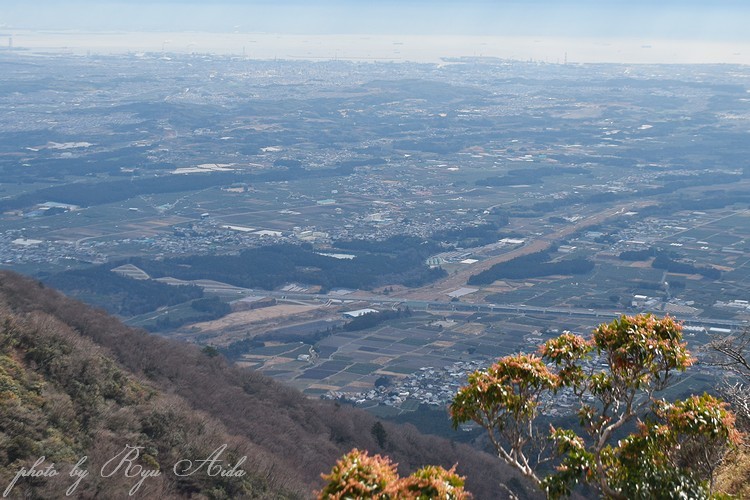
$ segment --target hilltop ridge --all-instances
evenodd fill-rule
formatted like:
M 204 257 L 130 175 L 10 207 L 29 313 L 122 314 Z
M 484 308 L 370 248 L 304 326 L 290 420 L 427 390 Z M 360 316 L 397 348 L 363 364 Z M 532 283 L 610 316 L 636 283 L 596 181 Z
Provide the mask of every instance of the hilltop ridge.
M 92 309 L 34 281 L 10 272 L 0 272 L 0 389 L 4 395 L 0 404 L 0 482 L 8 487 L 22 467 L 30 468 L 42 455 L 47 460 L 36 468 L 52 464 L 60 474 L 54 477 L 19 477 L 11 490 L 12 496 L 61 497 L 74 482 L 69 473 L 84 455 L 88 458 L 80 468 L 89 472 L 74 491 L 83 497 L 110 498 L 125 496 L 139 481 L 125 476 L 127 446 L 142 447 L 136 464 L 161 474 L 147 477 L 135 491 L 136 496 L 232 498 L 307 498 L 321 485 L 320 473 L 327 472 L 338 457 L 353 447 L 388 453 L 405 473 L 427 464 L 458 465 L 458 473 L 468 476 L 467 487 L 478 498 L 499 498 L 498 482 L 512 484 L 514 491 L 528 491 L 530 499 L 536 494 L 492 456 L 436 437 L 420 435 L 413 427 L 381 423 L 385 432 L 376 437 L 373 428 L 378 419 L 362 411 L 307 399 L 300 393 L 258 373 L 231 367 L 223 358 L 208 355 L 197 347 L 157 337 L 128 327 L 102 311 Z M 228 473 L 232 466 L 247 473 L 241 476 L 208 475 L 203 469 L 184 476 L 175 474 L 175 464 L 196 466 L 214 455 Z

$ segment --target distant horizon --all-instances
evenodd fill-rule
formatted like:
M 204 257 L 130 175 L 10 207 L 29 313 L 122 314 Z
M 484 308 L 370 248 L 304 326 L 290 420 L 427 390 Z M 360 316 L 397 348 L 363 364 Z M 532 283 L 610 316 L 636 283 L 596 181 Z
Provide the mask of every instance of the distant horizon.
M 347 58 L 349 52 L 352 59 L 433 60 L 445 57 L 484 55 L 522 60 L 563 61 L 567 52 L 569 62 L 642 63 L 713 63 L 750 64 L 750 31 L 746 27 L 750 14 L 750 4 L 739 0 L 717 0 L 709 4 L 696 0 L 662 0 L 656 4 L 647 0 L 466 0 L 462 2 L 443 0 L 382 0 L 377 2 L 352 0 L 156 0 L 39 0 L 31 7 L 22 0 L 3 0 L 0 10 L 0 31 L 20 49 L 29 33 L 46 36 L 46 41 L 27 38 L 28 44 L 97 53 L 123 52 L 124 36 L 113 45 L 113 33 L 145 34 L 146 39 L 129 42 L 134 50 L 243 54 L 243 43 L 259 46 L 260 40 L 250 41 L 248 36 L 282 37 L 286 42 L 276 49 L 270 44 L 256 51 L 245 45 L 244 52 L 262 53 L 262 57 L 285 57 L 323 59 Z M 398 52 L 382 45 L 351 47 L 354 37 L 389 38 L 409 38 L 413 44 Z M 327 40 L 323 47 L 304 46 L 304 39 Z M 488 47 L 494 41 L 513 44 L 510 48 Z M 337 48 L 331 42 L 335 36 L 344 41 Z M 65 41 L 62 35 L 78 35 Z M 197 40 L 187 40 L 192 32 Z M 0 50 L 7 44 L 0 39 Z M 289 44 L 298 39 L 301 45 Z M 170 43 L 172 37 L 181 41 Z
M 271 33 L 221 33 L 201 31 L 145 31 L 141 32 L 70 30 L 0 30 L 0 51 L 33 54 L 108 55 L 134 53 L 234 55 L 252 59 L 380 61 L 434 63 L 453 58 L 495 58 L 525 62 L 541 62 L 555 64 L 729 64 L 750 65 L 750 42 L 736 42 L 681 40 L 649 38 L 455 35 L 450 36 L 385 34 L 379 35 L 356 34 L 310 35 Z

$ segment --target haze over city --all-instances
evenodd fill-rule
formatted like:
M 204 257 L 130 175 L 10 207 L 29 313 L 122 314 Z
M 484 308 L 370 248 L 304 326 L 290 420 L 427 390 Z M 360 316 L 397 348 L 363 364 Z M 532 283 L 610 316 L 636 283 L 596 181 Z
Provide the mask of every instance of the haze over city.
M 478 56 L 547 62 L 692 63 L 750 63 L 750 40 L 746 27 L 750 7 L 739 1 L 702 2 L 590 1 L 513 1 L 427 2 L 422 0 L 371 2 L 352 0 L 311 2 L 291 1 L 239 1 L 203 2 L 188 0 L 164 0 L 156 2 L 80 1 L 67 2 L 46 0 L 29 7 L 27 2 L 7 1 L 0 8 L 0 33 L 18 48 L 76 53 L 119 53 L 131 51 L 156 51 L 243 55 L 258 58 L 438 61 L 442 57 Z

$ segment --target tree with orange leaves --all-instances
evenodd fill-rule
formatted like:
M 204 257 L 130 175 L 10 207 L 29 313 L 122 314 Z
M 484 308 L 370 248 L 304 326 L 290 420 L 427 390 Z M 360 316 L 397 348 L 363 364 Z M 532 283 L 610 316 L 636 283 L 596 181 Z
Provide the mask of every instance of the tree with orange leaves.
M 455 473 L 455 467 L 449 470 L 436 466 L 427 466 L 404 478 L 400 478 L 396 470 L 396 465 L 391 462 L 389 458 L 378 455 L 369 456 L 367 452 L 354 449 L 339 460 L 328 475 L 322 475 L 328 484 L 318 494 L 319 499 L 341 500 L 345 499 L 414 500 L 440 499 L 445 500 L 467 500 L 472 497 L 463 489 L 464 480 Z
M 706 498 L 710 496 L 713 470 L 728 447 L 739 442 L 740 436 L 734 426 L 734 417 L 723 402 L 707 394 L 671 403 L 657 397 L 673 380 L 676 373 L 686 370 L 694 361 L 682 339 L 682 326 L 669 317 L 657 318 L 651 315 L 624 316 L 596 328 L 588 339 L 567 332 L 539 347 L 540 356 L 519 354 L 504 357 L 488 368 L 470 375 L 467 385 L 456 394 L 450 408 L 454 427 L 471 420 L 485 429 L 497 456 L 524 474 L 553 498 L 569 495 L 576 484 L 587 483 L 598 489 L 604 497 L 620 499 L 647 498 Z M 536 422 L 546 405 L 554 403 L 564 393 L 578 400 L 579 432 L 569 429 L 540 429 Z M 544 478 L 539 473 L 539 465 L 553 461 L 555 470 Z M 632 433 L 618 440 L 627 430 Z

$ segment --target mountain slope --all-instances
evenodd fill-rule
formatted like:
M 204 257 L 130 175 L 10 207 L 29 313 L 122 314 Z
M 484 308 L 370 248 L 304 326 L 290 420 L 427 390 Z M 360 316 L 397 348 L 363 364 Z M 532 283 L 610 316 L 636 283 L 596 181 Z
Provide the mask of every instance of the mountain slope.
M 16 274 L 0 271 L 0 484 L 8 485 L 22 466 L 29 467 L 42 455 L 62 473 L 56 477 L 20 478 L 11 494 L 45 497 L 60 497 L 73 482 L 68 471 L 85 455 L 89 474 L 75 490 L 84 497 L 124 497 L 138 479 L 124 477 L 125 464 L 109 477 L 101 477 L 101 466 L 129 446 L 141 446 L 138 464 L 162 472 L 161 476 L 145 478 L 137 496 L 232 498 L 304 498 L 321 485 L 320 473 L 329 471 L 336 459 L 354 447 L 391 456 L 404 474 L 426 464 L 452 465 L 459 462 L 458 473 L 468 476 L 467 488 L 479 498 L 503 498 L 499 483 L 509 484 L 522 497 L 535 496 L 516 475 L 491 456 L 439 438 L 421 435 L 412 427 L 383 423 L 384 434 L 372 432 L 377 419 L 362 411 L 312 400 L 258 373 L 229 366 L 222 358 L 206 356 L 196 347 L 164 339 L 125 326 L 117 320 Z M 175 476 L 172 465 L 189 458 L 195 467 L 225 443 L 227 447 L 219 458 L 226 468 L 247 457 L 237 468 L 248 472 L 241 478 L 207 474 L 208 464 L 191 475 Z
M 133 459 L 129 446 L 144 447 L 131 452 L 138 454 L 143 467 L 159 472 L 159 476 L 146 478 L 135 491 L 144 497 L 180 497 L 198 493 L 216 497 L 238 497 L 279 498 L 293 495 L 295 485 L 270 477 L 275 458 L 248 440 L 233 437 L 209 416 L 195 411 L 180 397 L 164 393 L 152 384 L 126 372 L 111 359 L 105 349 L 82 337 L 59 319 L 40 311 L 16 315 L 2 304 L 0 313 L 0 484 L 10 485 L 18 472 L 44 457 L 35 469 L 45 469 L 52 464 L 60 474 L 56 477 L 20 478 L 9 492 L 16 496 L 53 498 L 61 496 L 75 482 L 69 476 L 73 466 L 86 456 L 79 469 L 90 472 L 73 491 L 84 497 L 99 497 L 105 492 L 127 491 L 136 486 L 140 479 L 126 477 L 129 462 L 114 461 L 107 470 L 101 470 L 107 461 L 123 452 Z M 252 473 L 240 478 L 195 474 L 183 477 L 165 474 L 172 466 L 183 458 L 207 458 L 217 447 L 228 445 L 222 456 L 234 463 L 242 456 L 248 456 L 251 464 L 243 464 Z

